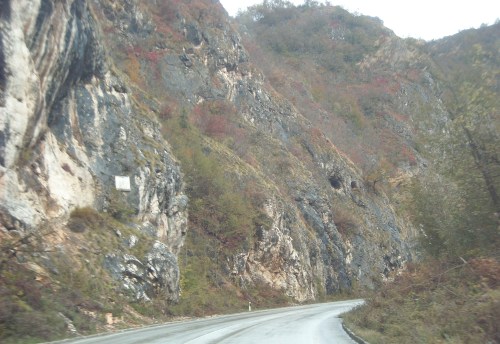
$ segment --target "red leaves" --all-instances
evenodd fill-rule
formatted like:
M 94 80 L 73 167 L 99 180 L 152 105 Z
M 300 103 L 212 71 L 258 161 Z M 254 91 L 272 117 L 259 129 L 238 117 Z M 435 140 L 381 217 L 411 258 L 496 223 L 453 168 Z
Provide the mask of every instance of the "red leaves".
M 191 122 L 205 134 L 213 138 L 223 139 L 233 132 L 233 124 L 229 121 L 229 117 L 236 111 L 233 105 L 223 100 L 217 100 L 213 101 L 207 101 L 195 107 L 192 112 L 191 117 Z
M 145 59 L 155 64 L 158 63 L 159 59 L 164 56 L 163 55 L 161 51 L 156 50 L 154 51 L 145 52 L 144 55 Z

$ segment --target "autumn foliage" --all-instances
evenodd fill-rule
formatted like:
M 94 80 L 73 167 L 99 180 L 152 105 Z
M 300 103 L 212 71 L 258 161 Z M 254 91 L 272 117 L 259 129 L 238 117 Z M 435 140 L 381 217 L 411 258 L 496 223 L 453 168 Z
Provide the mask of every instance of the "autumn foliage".
M 206 135 L 213 138 L 222 139 L 232 134 L 235 130 L 235 126 L 231 120 L 231 116 L 234 116 L 236 111 L 234 105 L 224 100 L 215 100 L 211 101 L 206 101 L 196 106 L 192 111 L 190 117 L 190 121 Z

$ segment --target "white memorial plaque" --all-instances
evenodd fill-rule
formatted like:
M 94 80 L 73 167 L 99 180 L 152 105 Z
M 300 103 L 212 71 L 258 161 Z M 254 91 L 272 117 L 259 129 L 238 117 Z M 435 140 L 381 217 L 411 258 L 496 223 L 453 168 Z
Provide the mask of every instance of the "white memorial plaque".
M 130 182 L 130 177 L 126 176 L 115 176 L 115 186 L 117 190 L 122 191 L 131 191 Z

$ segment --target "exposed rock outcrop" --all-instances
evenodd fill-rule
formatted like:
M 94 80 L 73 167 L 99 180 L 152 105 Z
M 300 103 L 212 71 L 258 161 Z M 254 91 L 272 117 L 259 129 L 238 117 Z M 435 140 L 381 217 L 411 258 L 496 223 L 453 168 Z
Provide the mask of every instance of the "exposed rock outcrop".
M 180 169 L 149 108 L 158 108 L 154 100 L 147 100 L 135 83 L 158 98 L 167 95 L 188 111 L 202 102 L 221 100 L 231 103 L 237 110 L 239 127 L 261 137 L 250 149 L 260 161 L 258 171 L 248 163 L 243 163 L 245 172 L 268 185 L 263 210 L 271 220 L 271 226 L 255 228 L 257 240 L 243 252 L 236 252 L 227 260 L 237 262 L 229 269 L 246 283 L 263 283 L 300 301 L 316 299 L 320 294 L 350 289 L 354 281 L 370 286 L 375 279 L 411 260 L 411 251 L 406 240 L 411 230 L 395 214 L 387 199 L 368 190 L 358 169 L 344 156 L 285 99 L 271 89 L 261 71 L 249 62 L 249 55 L 218 3 L 208 2 L 200 7 L 167 4 L 169 28 L 160 27 L 156 3 L 132 0 L 122 2 L 73 0 L 58 1 L 40 0 L 7 2 L 1 25 L 4 76 L 0 81 L 2 92 L 0 132 L 2 217 L 29 231 L 42 222 L 67 219 L 73 208 L 90 206 L 124 220 L 130 213 L 142 232 L 159 241 L 142 258 L 108 248 L 106 264 L 110 271 L 136 298 L 145 299 L 163 293 L 167 299 L 177 300 L 179 273 L 175 257 L 182 245 L 187 228 L 187 198 L 184 194 Z M 110 59 L 123 62 L 123 54 L 128 53 L 129 85 L 108 59 L 104 46 L 109 47 Z M 114 190 L 115 175 L 130 177 L 131 192 Z M 221 157 L 241 161 L 237 154 L 209 147 Z M 351 219 L 341 219 L 340 208 L 350 208 Z M 270 151 L 275 152 L 278 159 L 266 157 Z M 106 36 L 99 34 L 102 28 L 106 29 Z M 170 34 L 173 42 L 164 38 Z
M 158 297 L 164 300 L 173 301 L 178 301 L 179 293 L 179 269 L 176 257 L 166 245 L 160 242 L 156 242 L 149 253 L 141 260 L 129 254 L 111 253 L 106 255 L 104 263 L 105 267 L 109 270 L 115 279 L 121 281 L 124 290 L 132 295 L 135 300 L 149 301 L 153 298 Z
M 147 111 L 137 107 L 127 87 L 110 69 L 94 18 L 86 0 L 43 1 L 2 1 L 1 39 L 2 49 L 2 91 L 0 133 L 0 212 L 25 231 L 35 230 L 43 222 L 54 222 L 67 219 L 72 210 L 79 207 L 92 207 L 104 212 L 119 212 L 117 205 L 128 208 L 133 217 L 141 223 L 141 228 L 159 241 L 142 263 L 135 258 L 122 256 L 122 264 L 137 262 L 136 266 L 151 266 L 155 277 L 149 279 L 147 288 L 164 290 L 170 299 L 177 299 L 179 275 L 175 256 L 182 245 L 187 228 L 187 199 L 183 192 L 183 183 L 179 167 L 159 131 L 159 126 Z M 115 190 L 115 176 L 130 177 L 131 192 L 123 192 Z M 5 222 L 0 224 L 7 230 L 12 228 Z M 167 264 L 161 265 L 162 258 Z
M 152 12 L 157 14 L 160 10 L 148 3 L 129 0 L 126 5 L 134 8 L 133 15 L 123 8 L 116 8 L 108 1 L 96 2 L 96 12 L 108 13 L 114 8 L 113 15 L 104 15 L 102 24 L 110 30 L 109 42 L 117 47 L 137 47 L 131 59 L 139 59 L 142 73 L 155 76 L 142 81 L 156 95 L 168 94 L 188 109 L 204 102 L 219 100 L 230 102 L 237 108 L 241 128 L 264 135 L 266 139 L 255 143 L 254 152 L 261 161 L 262 172 L 254 178 L 264 178 L 270 185 L 279 185 L 280 191 L 268 190 L 265 211 L 272 220 L 272 227 L 256 229 L 258 239 L 253 247 L 227 259 L 235 265 L 226 267 L 247 283 L 263 283 L 298 300 L 312 300 L 322 293 L 330 294 L 350 289 L 354 281 L 370 286 L 379 278 L 384 278 L 392 268 L 403 266 L 412 254 L 406 238 L 411 236 L 411 228 L 397 217 L 386 198 L 369 191 L 359 170 L 321 134 L 312 135 L 310 123 L 286 100 L 270 89 L 261 71 L 249 62 L 249 56 L 238 33 L 232 27 L 216 3 L 205 4 L 201 7 L 170 6 L 169 28 L 183 34 L 182 44 L 162 42 L 162 24 L 154 20 Z M 352 217 L 358 217 L 351 233 L 339 233 L 337 208 L 351 208 Z M 297 142 L 307 154 L 302 162 L 289 152 L 293 142 Z M 282 164 L 265 157 L 269 151 L 280 151 L 287 162 Z M 144 22 L 153 23 L 154 30 L 148 25 L 143 28 L 132 25 L 138 14 Z M 144 44 L 144 37 L 148 32 L 152 35 L 153 47 Z M 249 167 L 245 173 L 254 174 Z M 277 175 L 276 170 L 282 171 L 284 175 Z M 221 151 L 215 154 L 228 155 Z

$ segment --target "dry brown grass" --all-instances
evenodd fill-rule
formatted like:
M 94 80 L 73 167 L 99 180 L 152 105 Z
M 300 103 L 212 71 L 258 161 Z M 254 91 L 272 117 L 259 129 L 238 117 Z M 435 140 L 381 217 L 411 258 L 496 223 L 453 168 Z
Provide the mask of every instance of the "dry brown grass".
M 345 209 L 341 208 L 334 210 L 334 222 L 340 234 L 344 237 L 348 237 L 348 238 L 353 236 L 359 232 L 360 221 L 352 211 Z
M 500 328 L 498 322 L 500 318 L 500 262 L 491 258 L 478 258 L 467 262 L 448 262 L 436 261 L 410 266 L 407 271 L 370 298 L 365 306 L 346 315 L 345 320 L 349 327 L 372 344 L 385 343 L 500 343 Z

